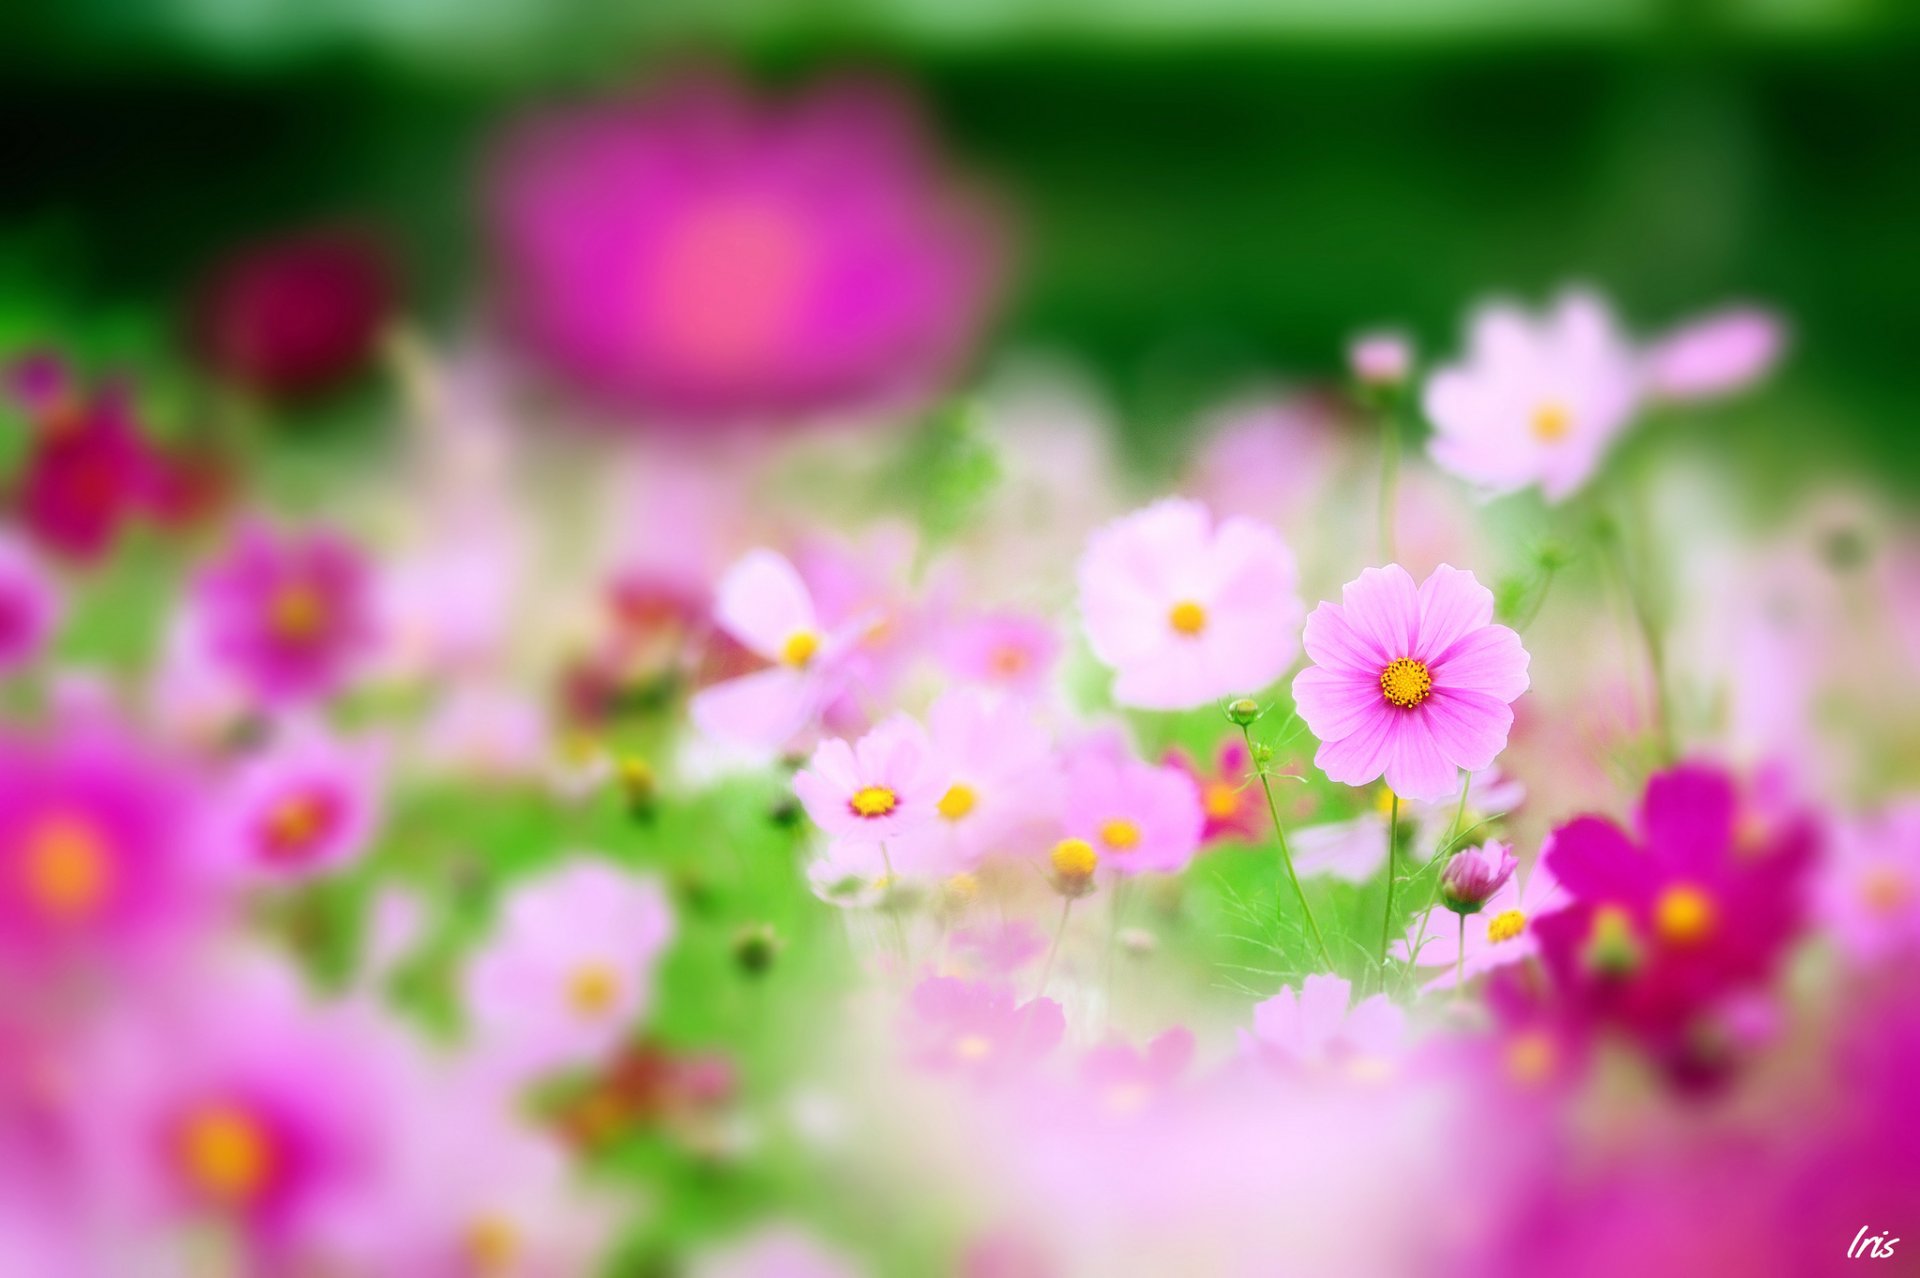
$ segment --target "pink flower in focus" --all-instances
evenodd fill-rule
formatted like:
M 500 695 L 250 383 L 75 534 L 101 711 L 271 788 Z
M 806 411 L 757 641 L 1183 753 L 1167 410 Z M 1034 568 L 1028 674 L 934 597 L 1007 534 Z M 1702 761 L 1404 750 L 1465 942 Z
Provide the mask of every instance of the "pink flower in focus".
M 924 1070 L 963 1073 L 981 1081 L 996 1081 L 1024 1072 L 1054 1050 L 1064 1034 L 1065 1020 L 1061 1006 L 1046 997 L 1019 1004 L 1010 986 L 988 982 L 972 982 L 952 977 L 928 977 L 911 991 L 902 1028 L 909 1058 Z
M 341 689 L 369 651 L 375 636 L 373 578 L 369 565 L 355 545 L 331 531 L 279 532 L 257 522 L 243 525 L 223 555 L 201 572 L 196 587 L 198 632 L 210 656 L 230 669 L 262 703 L 276 707 L 323 698 Z
M 1909 798 L 1894 802 L 1882 810 L 1840 823 L 1835 832 L 1830 858 L 1823 870 L 1817 893 L 1817 909 L 1841 948 L 1855 961 L 1866 965 L 1920 952 L 1920 800 Z
M 1146 872 L 1179 873 L 1190 863 L 1200 844 L 1205 818 L 1194 782 L 1177 768 L 1156 766 L 1097 748 L 1081 748 L 1068 763 L 1065 829 L 1068 836 L 1084 840 L 1096 850 L 1101 870 L 1126 877 Z
M 941 817 L 935 805 L 943 798 L 943 778 L 936 774 L 928 736 L 918 724 L 902 714 L 882 723 L 853 745 L 835 737 L 820 744 L 804 769 L 795 776 L 794 789 L 814 823 L 835 839 L 878 842 L 928 828 Z
M 499 151 L 490 184 L 493 239 L 504 268 L 510 325 L 532 353 L 583 390 L 673 419 L 709 421 L 862 409 L 932 392 L 972 344 L 997 275 L 994 235 L 982 211 L 956 195 L 938 173 L 904 103 L 876 85 L 834 84 L 777 109 L 756 104 L 731 81 L 704 76 L 671 83 L 649 97 L 551 114 L 521 126 Z
M 1539 485 L 1548 501 L 1559 501 L 1583 486 L 1638 408 L 1641 389 L 1640 356 L 1620 332 L 1603 301 L 1587 293 L 1570 293 L 1560 299 L 1553 311 L 1536 321 L 1508 304 L 1491 305 L 1476 314 L 1465 360 L 1436 370 L 1425 384 L 1424 408 L 1435 429 L 1429 452 L 1438 466 L 1494 494 Z
M 1202 842 L 1208 844 L 1221 840 L 1260 842 L 1265 838 L 1269 819 L 1264 807 L 1264 801 L 1244 739 L 1231 736 L 1223 740 L 1216 753 L 1212 770 L 1204 771 L 1182 751 L 1174 750 L 1168 753 L 1164 762 L 1188 775 L 1200 797 L 1204 819 Z
M 1079 602 L 1095 657 L 1118 672 L 1112 695 L 1120 704 L 1152 709 L 1186 709 L 1227 695 L 1256 693 L 1284 674 L 1298 652 L 1293 637 L 1300 615 L 1293 556 L 1278 534 L 1251 519 L 1229 518 L 1215 527 L 1209 511 L 1194 501 L 1169 497 L 1095 532 L 1079 565 Z
M 986 613 L 954 623 L 945 629 L 939 645 L 939 657 L 946 671 L 957 679 L 1001 691 L 1028 701 L 1038 700 L 1045 694 L 1060 654 L 1060 639 L 1046 621 L 1014 612 Z
M 715 622 L 728 636 L 771 665 L 765 669 L 715 684 L 696 694 L 689 708 L 694 723 L 707 735 L 723 741 L 768 747 L 782 746 L 809 724 L 843 684 L 843 658 L 853 638 L 849 632 L 826 633 L 806 587 L 788 560 L 771 551 L 755 549 L 725 573 L 716 591 Z
M 1307 976 L 1297 991 L 1290 986 L 1253 1008 L 1253 1031 L 1239 1030 L 1242 1049 L 1248 1054 L 1287 1068 L 1318 1074 L 1332 1073 L 1362 1081 L 1390 1071 L 1403 1051 L 1406 1034 L 1405 1015 L 1383 994 L 1375 995 L 1350 1008 L 1350 983 L 1326 973 Z
M 10 534 L 0 534 L 0 674 L 12 673 L 36 660 L 46 648 L 60 616 L 60 599 L 56 584 L 36 555 L 22 540 Z
M 1479 911 L 1465 919 L 1464 977 L 1469 980 L 1481 974 L 1522 962 L 1538 953 L 1538 940 L 1533 926 L 1536 919 L 1565 905 L 1565 899 L 1549 867 L 1541 860 L 1523 882 L 1519 874 L 1511 874 L 1486 900 Z M 1442 966 L 1442 972 L 1424 988 L 1435 990 L 1452 988 L 1456 980 L 1456 961 L 1461 953 L 1459 916 L 1441 905 L 1426 914 L 1418 964 L 1423 967 Z M 1394 956 L 1406 962 L 1411 940 L 1396 942 Z M 1421 930 L 1418 920 L 1409 936 Z
M 1034 721 L 1024 703 L 963 689 L 943 695 L 929 710 L 930 768 L 937 794 L 933 809 L 938 817 L 903 839 L 904 859 L 925 867 L 948 872 L 971 870 L 989 856 L 1029 850 L 1045 845 L 1065 800 L 1064 783 L 1046 732 Z
M 1458 769 L 1487 769 L 1506 744 L 1514 700 L 1527 689 L 1529 656 L 1513 629 L 1492 623 L 1493 596 L 1471 573 L 1442 564 L 1416 589 L 1410 575 L 1398 565 L 1368 569 L 1344 587 L 1342 604 L 1322 602 L 1307 620 L 1304 641 L 1313 664 L 1294 678 L 1293 694 L 1299 713 L 1321 743 L 1314 761 L 1331 779 L 1358 786 L 1383 776 L 1393 792 L 1415 800 L 1437 801 L 1459 790 Z
M 379 821 L 383 752 L 371 746 L 337 741 L 313 729 L 298 729 L 287 740 L 241 766 L 223 801 L 221 819 L 234 863 L 264 880 L 299 881 L 341 869 L 364 851 Z
M 1756 307 L 1734 307 L 1692 321 L 1659 339 L 1645 354 L 1645 374 L 1651 393 L 1670 400 L 1708 399 L 1736 393 L 1763 378 L 1778 360 L 1786 343 L 1785 327 L 1777 315 Z
M 601 860 L 572 861 L 543 877 L 517 886 L 503 903 L 495 933 L 471 961 L 464 982 L 465 1001 L 476 1049 L 493 1060 L 505 1077 L 522 1079 L 593 1061 L 611 1051 L 652 1005 L 654 964 L 675 935 L 675 920 L 663 888 L 653 877 L 637 877 Z

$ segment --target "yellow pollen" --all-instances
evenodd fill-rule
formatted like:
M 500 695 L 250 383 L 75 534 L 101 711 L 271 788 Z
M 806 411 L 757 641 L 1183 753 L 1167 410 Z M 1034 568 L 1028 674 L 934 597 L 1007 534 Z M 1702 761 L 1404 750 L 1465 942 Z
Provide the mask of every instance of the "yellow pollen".
M 1556 402 L 1548 402 L 1537 407 L 1531 418 L 1531 431 L 1535 439 L 1543 443 L 1553 443 L 1565 437 L 1571 429 L 1572 419 L 1570 412 L 1564 405 Z
M 976 793 L 972 788 L 962 783 L 956 783 L 949 788 L 935 806 L 940 815 L 950 821 L 957 821 L 968 815 L 976 805 Z
M 1089 842 L 1075 838 L 1059 841 L 1051 853 L 1050 862 L 1054 871 L 1063 878 L 1083 881 L 1092 875 L 1098 863 L 1098 854 Z
M 888 815 L 897 808 L 898 798 L 892 790 L 881 786 L 866 786 L 856 791 L 851 798 L 850 805 L 853 812 L 860 817 L 870 819 Z
M 1713 900 L 1698 888 L 1683 883 L 1666 889 L 1655 904 L 1655 927 L 1661 938 L 1675 945 L 1690 945 L 1705 939 L 1713 929 L 1715 912 Z
M 1190 636 L 1199 634 L 1205 627 L 1207 622 L 1206 610 L 1199 604 L 1192 601 L 1181 601 L 1173 606 L 1169 614 L 1169 623 L 1176 632 Z
M 518 1232 L 510 1221 L 495 1213 L 488 1213 L 475 1219 L 466 1231 L 465 1239 L 466 1251 L 475 1271 L 482 1275 L 505 1273 L 512 1267 L 519 1254 L 520 1244 Z
M 205 1196 L 230 1205 L 242 1204 L 256 1195 L 265 1185 L 273 1170 L 274 1152 L 269 1138 L 259 1122 L 242 1108 L 218 1102 L 197 1109 L 181 1127 L 178 1150 L 183 1168 L 193 1183 Z
M 314 795 L 291 795 L 276 804 L 266 815 L 265 828 L 269 854 L 277 859 L 294 859 L 306 852 L 326 829 L 328 812 L 324 802 Z
M 602 1017 L 611 1010 L 619 992 L 619 978 L 610 966 L 600 963 L 590 963 L 577 968 L 571 975 L 566 989 L 569 1002 L 575 1011 L 586 1017 Z
M 1537 1084 L 1546 1080 L 1551 1074 L 1558 1054 L 1557 1047 L 1552 1037 L 1544 1031 L 1535 1030 L 1518 1033 L 1506 1045 L 1504 1055 L 1507 1072 L 1519 1082 Z
M 1223 820 L 1233 816 L 1239 811 L 1239 792 L 1237 787 L 1224 782 L 1213 782 L 1206 786 L 1203 798 L 1203 804 L 1206 815 L 1217 820 Z
M 803 669 L 811 663 L 820 648 L 821 642 L 819 635 L 813 631 L 801 630 L 793 633 L 785 641 L 781 650 L 780 659 L 782 664 L 797 669 Z
M 1863 901 L 1874 913 L 1886 915 L 1894 914 L 1905 908 L 1913 898 L 1915 885 L 1903 870 L 1893 865 L 1875 866 L 1863 875 L 1859 890 Z
M 316 636 L 325 621 L 326 607 L 323 597 L 313 587 L 303 584 L 290 584 L 276 591 L 270 603 L 270 624 L 275 633 L 282 638 L 292 641 L 308 640 Z
M 1494 915 L 1487 923 L 1486 934 L 1488 942 L 1496 944 L 1510 940 L 1520 935 L 1525 930 L 1526 916 L 1521 910 L 1511 909 Z
M 1131 850 L 1139 844 L 1141 836 L 1138 826 L 1132 821 L 1122 818 L 1115 818 L 1102 823 L 1099 832 L 1100 841 L 1110 850 L 1116 852 L 1123 852 Z
M 1388 664 L 1380 674 L 1380 684 L 1385 701 L 1402 708 L 1411 708 L 1419 705 L 1430 695 L 1433 685 L 1432 677 L 1426 665 L 1417 659 L 1399 658 Z
M 112 863 L 107 844 L 100 831 L 84 819 L 62 813 L 43 818 L 27 837 L 24 858 L 25 885 L 28 896 L 46 914 L 62 922 L 75 922 L 97 912 L 111 887 Z
M 954 1044 L 955 1054 L 964 1060 L 977 1062 L 986 1058 L 992 1053 L 993 1047 L 991 1040 L 979 1034 L 971 1034 L 960 1037 Z

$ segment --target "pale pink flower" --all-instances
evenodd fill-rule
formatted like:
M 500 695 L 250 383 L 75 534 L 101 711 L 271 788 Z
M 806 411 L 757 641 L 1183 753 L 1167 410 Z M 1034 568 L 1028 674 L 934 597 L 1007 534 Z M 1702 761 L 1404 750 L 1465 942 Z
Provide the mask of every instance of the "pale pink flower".
M 1268 390 L 1226 404 L 1208 413 L 1197 429 L 1205 437 L 1181 485 L 1182 492 L 1198 500 L 1219 515 L 1279 520 L 1295 537 L 1315 531 L 1308 517 L 1325 497 L 1342 461 L 1342 437 L 1348 433 L 1340 402 L 1327 396 Z
M 243 871 L 268 880 L 298 881 L 338 870 L 364 852 L 379 822 L 384 754 L 376 745 L 335 740 L 314 727 L 303 726 L 239 768 L 222 799 L 219 818 L 225 854 Z
M 1374 1078 L 1391 1071 L 1405 1047 L 1406 1025 L 1404 1014 L 1383 994 L 1375 995 L 1350 1008 L 1351 988 L 1349 982 L 1328 974 L 1306 976 L 1298 990 L 1288 986 L 1253 1009 L 1253 1031 L 1239 1031 L 1243 1052 L 1271 1063 L 1316 1074 L 1332 1073 L 1358 1079 Z
M 1785 326 L 1776 314 L 1757 307 L 1732 307 L 1688 322 L 1657 340 L 1645 354 L 1645 374 L 1651 394 L 1675 401 L 1714 398 L 1737 392 L 1764 378 L 1778 360 L 1786 343 Z
M 1920 951 L 1920 800 L 1905 798 L 1874 813 L 1839 823 L 1816 896 L 1819 911 L 1839 945 L 1855 961 L 1867 964 Z
M 1293 637 L 1301 615 L 1292 553 L 1274 530 L 1248 519 L 1230 518 L 1215 526 L 1211 514 L 1197 502 L 1168 497 L 1095 532 L 1079 565 L 1079 598 L 1087 634 L 1096 657 L 1117 672 L 1112 696 L 1121 704 L 1152 709 L 1186 709 L 1224 696 L 1257 692 L 1282 676 L 1298 652 Z
M 1372 385 L 1396 385 L 1406 380 L 1412 368 L 1413 358 L 1412 343 L 1405 333 L 1393 330 L 1376 330 L 1359 335 L 1350 344 L 1348 350 L 1349 365 L 1354 376 L 1360 382 Z
M 926 828 L 940 818 L 936 805 L 944 795 L 943 778 L 936 772 L 926 731 L 903 714 L 881 723 L 852 746 L 838 737 L 824 741 L 816 749 L 807 766 L 794 777 L 794 789 L 814 823 L 835 839 L 879 842 Z
M 930 708 L 928 720 L 936 818 L 901 839 L 902 860 L 945 872 L 969 871 L 991 855 L 1031 850 L 1046 845 L 1065 802 L 1065 786 L 1046 731 L 1034 721 L 1027 707 L 1018 701 L 967 690 L 946 693 Z
M 1054 628 L 1041 618 L 1010 612 L 994 612 L 959 620 L 944 629 L 937 652 L 944 669 L 957 679 L 1001 691 L 1031 701 L 1044 696 L 1059 657 L 1061 642 Z
M 1066 775 L 1067 803 L 1064 825 L 1067 836 L 1084 840 L 1096 850 L 1102 872 L 1125 877 L 1147 872 L 1178 873 L 1188 865 L 1199 848 L 1205 820 L 1199 794 L 1191 777 L 1177 767 L 1152 765 L 1102 748 L 1082 747 L 1068 762 Z
M 1021 1004 L 1009 985 L 984 981 L 975 982 L 953 977 L 928 977 L 912 990 L 901 1029 L 910 1060 L 925 1070 L 963 1073 L 981 1081 L 998 1080 L 1026 1071 L 1052 1051 L 1064 1035 L 1065 1021 L 1061 1006 L 1045 997 Z
M 0 675 L 13 672 L 37 659 L 46 648 L 58 621 L 61 609 L 58 588 L 49 571 L 26 541 L 10 533 L 0 533 Z
M 696 694 L 689 707 L 694 723 L 706 734 L 722 741 L 773 748 L 784 745 L 816 718 L 843 682 L 844 659 L 854 635 L 847 629 L 828 633 L 805 584 L 788 559 L 770 550 L 752 550 L 724 574 L 716 591 L 715 620 L 721 630 L 769 665 L 764 669 L 713 685 Z
M 1479 912 L 1466 917 L 1463 975 L 1467 979 L 1530 959 L 1540 951 L 1533 926 L 1535 920 L 1568 904 L 1553 874 L 1541 859 L 1524 879 L 1518 874 L 1511 875 L 1484 903 Z M 1408 938 L 1395 943 L 1394 957 L 1407 962 L 1413 936 L 1424 930 L 1417 963 L 1424 968 L 1439 965 L 1443 970 L 1424 987 L 1428 990 L 1452 989 L 1456 980 L 1456 964 L 1461 955 L 1461 918 L 1443 906 L 1436 906 L 1421 920 L 1416 920 Z
M 465 1000 L 476 1049 L 493 1060 L 505 1076 L 524 1078 L 593 1061 L 612 1049 L 652 1005 L 654 964 L 673 938 L 676 923 L 665 892 L 656 879 L 632 875 L 604 861 L 581 859 L 515 888 L 503 903 L 495 933 L 470 962 L 464 982 Z
M 1333 780 L 1363 786 L 1384 774 L 1389 788 L 1402 796 L 1435 802 L 1458 790 L 1460 768 L 1475 771 L 1488 767 L 1505 746 L 1512 721 L 1511 703 L 1528 688 L 1528 655 L 1513 629 L 1492 623 L 1493 597 L 1469 572 L 1442 565 L 1417 588 L 1403 567 L 1369 568 L 1343 588 L 1343 603 L 1323 602 L 1308 619 L 1303 640 L 1313 664 L 1294 678 L 1293 695 L 1300 715 L 1321 743 L 1314 762 Z
M 798 1226 L 778 1224 L 760 1227 L 750 1235 L 704 1251 L 693 1257 L 689 1267 L 690 1278 L 863 1278 L 866 1269 L 838 1251 L 831 1249 Z
M 1492 493 L 1506 493 L 1537 484 L 1550 502 L 1563 499 L 1585 484 L 1638 408 L 1641 391 L 1641 359 L 1599 297 L 1577 291 L 1563 296 L 1552 311 L 1536 320 L 1506 303 L 1487 306 L 1475 316 L 1467 352 L 1462 362 L 1437 369 L 1425 385 L 1424 406 L 1435 432 L 1429 448 L 1437 465 Z

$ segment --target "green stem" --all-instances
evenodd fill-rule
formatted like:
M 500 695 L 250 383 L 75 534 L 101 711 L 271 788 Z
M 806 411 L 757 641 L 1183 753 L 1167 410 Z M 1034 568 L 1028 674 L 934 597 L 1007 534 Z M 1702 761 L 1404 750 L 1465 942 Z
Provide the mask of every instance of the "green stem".
M 909 947 L 905 930 L 898 911 L 892 904 L 895 895 L 896 877 L 885 843 L 881 841 L 879 847 L 887 877 L 887 890 L 881 901 L 881 908 L 887 912 L 893 921 L 898 952 L 904 976 L 909 960 Z
M 1457 915 L 1458 923 L 1458 940 L 1456 956 L 1456 999 L 1464 999 L 1464 956 L 1465 914 Z
M 1672 723 L 1664 642 L 1659 622 L 1645 596 L 1643 586 L 1635 572 L 1626 546 L 1623 527 L 1616 521 L 1613 527 L 1602 537 L 1646 654 L 1656 735 L 1661 758 L 1670 763 L 1674 757 Z
M 1392 792 L 1386 864 L 1386 896 L 1380 945 L 1381 987 L 1383 993 L 1386 986 L 1391 929 L 1394 913 L 1397 830 L 1398 826 L 1399 796 Z
M 1525 617 L 1516 622 L 1515 631 L 1524 632 L 1530 627 L 1542 609 L 1554 580 L 1557 568 L 1551 566 L 1543 568 L 1541 581 L 1531 605 Z
M 1461 789 L 1455 813 L 1446 835 L 1434 854 L 1412 877 L 1416 880 L 1451 851 L 1455 843 L 1461 836 L 1460 826 L 1463 820 L 1471 781 L 1471 773 L 1462 767 L 1461 772 Z M 1433 909 L 1434 902 L 1430 900 L 1426 908 L 1421 911 L 1420 923 L 1409 952 L 1408 975 L 1410 984 L 1412 971 L 1415 967 Z
M 1033 997 L 1036 1001 L 1045 994 L 1048 982 L 1060 948 L 1074 898 L 1070 897 L 1063 898 L 1063 906 L 1047 956 Z
M 1379 533 L 1383 562 L 1390 563 L 1395 560 L 1395 502 L 1399 448 L 1399 434 L 1393 410 L 1389 407 L 1381 409 L 1382 455 L 1382 470 L 1379 503 Z
M 1329 952 L 1298 878 L 1292 861 L 1269 778 L 1265 766 L 1255 763 L 1255 770 L 1260 780 L 1277 840 L 1284 869 L 1299 902 L 1326 970 L 1332 971 L 1334 966 Z M 1249 725 L 1242 724 L 1242 731 L 1251 759 L 1255 754 Z

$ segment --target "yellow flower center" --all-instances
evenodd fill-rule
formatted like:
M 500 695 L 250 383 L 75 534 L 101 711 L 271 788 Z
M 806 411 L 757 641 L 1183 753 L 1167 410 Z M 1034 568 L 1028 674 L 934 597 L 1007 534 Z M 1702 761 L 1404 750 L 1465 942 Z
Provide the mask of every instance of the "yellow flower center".
M 327 829 L 329 810 L 323 799 L 310 793 L 286 797 L 270 809 L 265 820 L 265 832 L 268 853 L 276 859 L 296 859 L 308 851 Z
M 474 1270 L 481 1275 L 503 1274 L 511 1269 L 520 1252 L 520 1234 L 511 1222 L 497 1213 L 487 1213 L 475 1219 L 466 1231 L 465 1250 Z
M 970 787 L 962 783 L 954 783 L 935 805 L 940 815 L 950 821 L 957 821 L 968 815 L 974 808 L 977 797 L 975 791 Z
M 283 639 L 296 642 L 312 639 L 319 633 L 326 618 L 326 604 L 321 594 L 312 587 L 302 582 L 281 587 L 273 596 L 269 606 L 269 622 L 274 633 Z
M 1496 944 L 1510 940 L 1520 935 L 1525 929 L 1526 915 L 1518 909 L 1509 909 L 1492 916 L 1487 922 L 1486 935 L 1488 942 Z
M 1895 914 L 1907 906 L 1914 896 L 1914 883 L 1901 868 L 1891 865 L 1880 865 L 1872 868 L 1864 874 L 1860 884 L 1861 897 L 1866 906 L 1875 913 L 1886 915 Z
M 1203 804 L 1206 815 L 1217 820 L 1223 820 L 1234 816 L 1239 808 L 1239 789 L 1231 784 L 1217 781 L 1206 785 L 1203 796 Z
M 949 899 L 958 904 L 972 903 L 978 897 L 980 889 L 979 879 L 973 874 L 962 872 L 950 876 L 945 883 L 945 891 Z
M 1052 851 L 1050 861 L 1055 873 L 1064 878 L 1074 880 L 1084 880 L 1092 875 L 1098 863 L 1098 854 L 1089 842 L 1075 838 L 1069 838 L 1059 842 Z
M 856 791 L 851 798 L 850 807 L 857 816 L 869 819 L 885 816 L 896 809 L 898 802 L 897 796 L 891 789 L 881 786 L 866 786 Z
M 1386 702 L 1402 708 L 1410 708 L 1420 705 L 1430 694 L 1434 683 L 1426 665 L 1417 659 L 1400 658 L 1389 663 L 1380 674 L 1380 685 Z
M 42 819 L 27 837 L 23 865 L 27 895 L 44 913 L 61 922 L 75 922 L 95 913 L 108 897 L 114 871 L 106 839 L 92 823 L 80 817 L 58 813 Z
M 1706 893 L 1691 885 L 1677 884 L 1665 890 L 1655 904 L 1655 928 L 1664 940 L 1675 945 L 1692 945 L 1704 939 L 1712 932 L 1715 921 L 1714 903 Z
M 181 1165 L 195 1187 L 207 1197 L 228 1205 L 243 1204 L 261 1191 L 273 1171 L 274 1153 L 271 1139 L 259 1121 L 240 1106 L 215 1102 L 193 1112 L 181 1127 L 178 1150 Z
M 1553 443 L 1565 437 L 1573 427 L 1571 413 L 1565 406 L 1557 402 L 1549 402 L 1539 406 L 1533 413 L 1530 424 L 1534 438 L 1543 443 Z
M 955 1054 L 964 1060 L 977 1062 L 984 1059 L 992 1053 L 993 1046 L 991 1040 L 980 1034 L 969 1034 L 961 1037 L 954 1044 Z
M 785 641 L 781 650 L 780 659 L 782 664 L 797 669 L 804 669 L 812 662 L 821 645 L 820 635 L 812 631 L 802 630 L 793 633 Z
M 619 992 L 619 978 L 611 967 L 602 963 L 588 963 L 576 969 L 569 978 L 567 989 L 568 1000 L 573 1009 L 584 1017 L 602 1017 L 612 1009 Z
M 1190 636 L 1199 634 L 1205 627 L 1207 620 L 1206 610 L 1199 604 L 1192 601 L 1182 601 L 1175 604 L 1169 612 L 1168 622 L 1177 633 Z
M 1017 676 L 1026 670 L 1029 660 L 1028 654 L 1021 648 L 1011 645 L 1005 645 L 996 649 L 989 660 L 990 669 L 996 674 L 1005 677 Z
M 1134 822 L 1123 818 L 1115 818 L 1102 823 L 1099 832 L 1100 841 L 1110 850 L 1116 852 L 1125 852 L 1137 846 L 1140 841 L 1141 835 L 1139 828 Z

